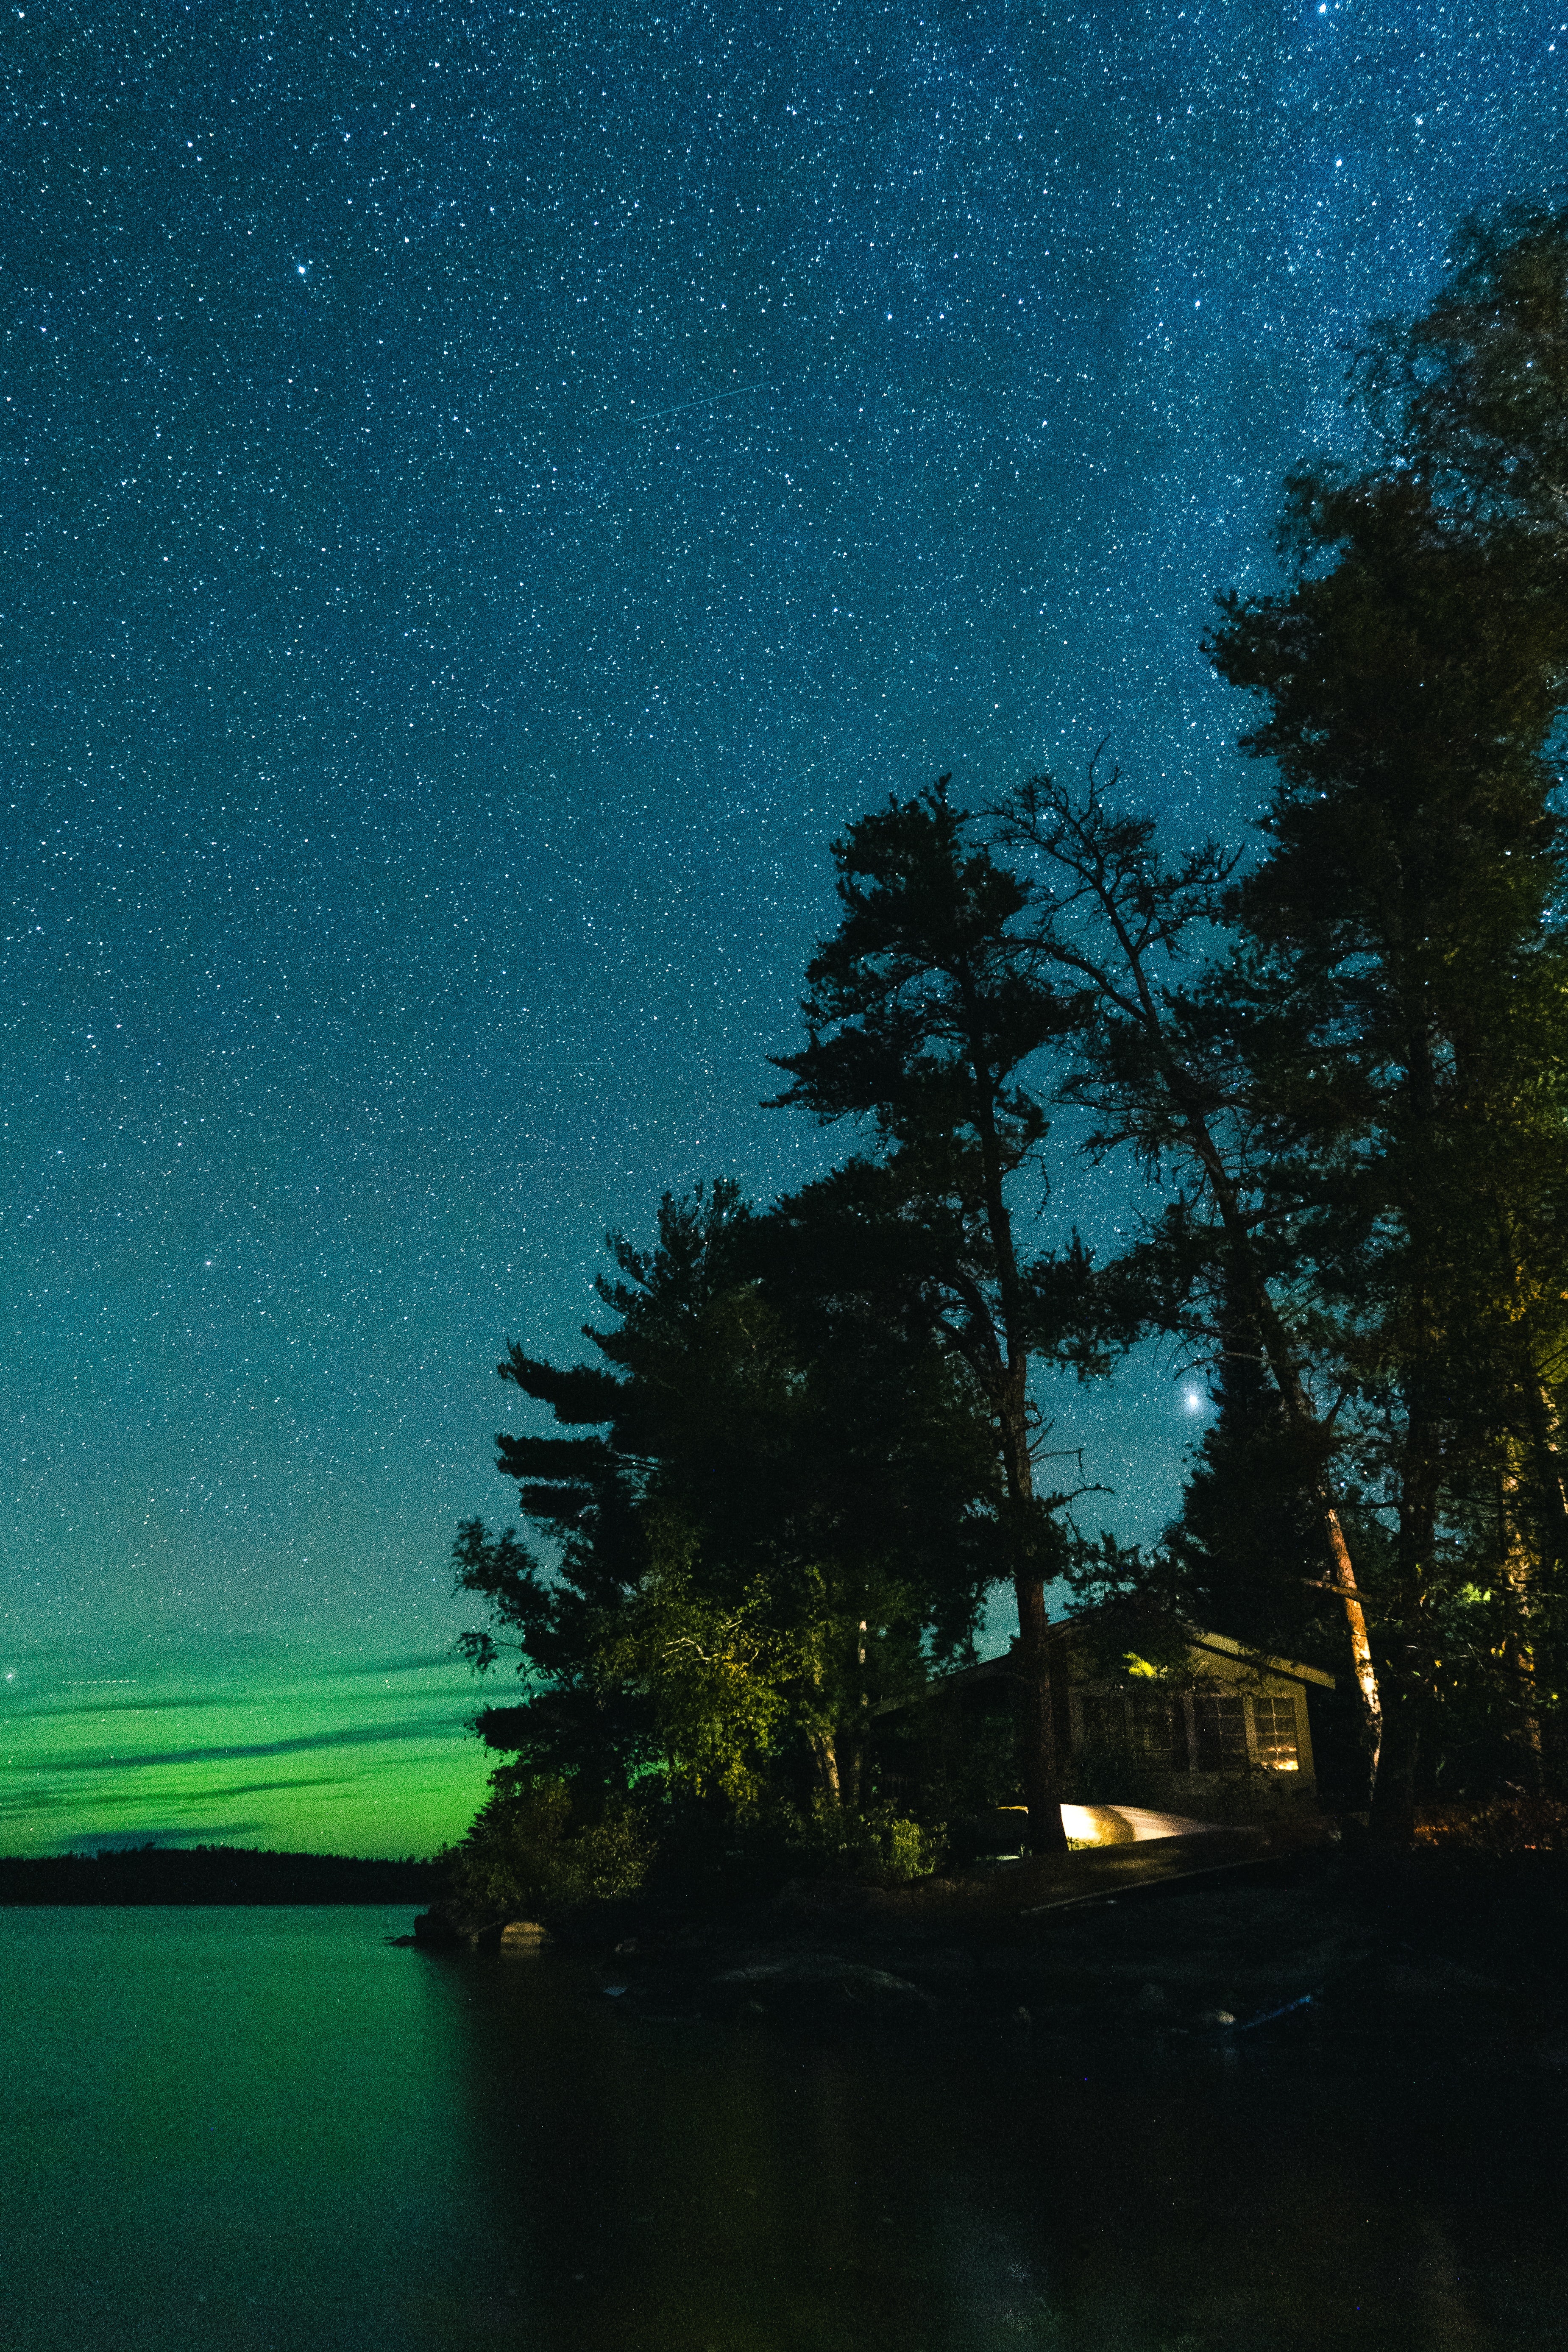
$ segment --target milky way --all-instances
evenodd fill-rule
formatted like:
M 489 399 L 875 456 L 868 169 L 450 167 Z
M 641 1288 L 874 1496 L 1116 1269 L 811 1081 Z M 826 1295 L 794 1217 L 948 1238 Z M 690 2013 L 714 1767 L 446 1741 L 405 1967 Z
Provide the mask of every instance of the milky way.
M 1197 648 L 1216 591 L 1266 579 L 1279 474 L 1304 451 L 1346 446 L 1345 354 L 1371 318 L 1420 302 L 1467 208 L 1564 180 L 1559 5 L 1110 5 L 501 9 L 115 6 L 10 8 L 4 23 L 5 566 L 0 581 L 5 823 L 5 1641 L 40 1704 L 71 1654 L 309 1642 L 337 1655 L 442 1642 L 461 1619 L 443 1561 L 456 1517 L 507 1507 L 489 1463 L 500 1343 L 571 1348 L 607 1224 L 646 1231 L 660 1191 L 732 1172 L 759 1198 L 822 1164 L 824 1138 L 759 1102 L 788 1046 L 805 953 L 832 919 L 826 840 L 869 801 L 951 768 L 973 798 L 1109 740 L 1134 791 L 1184 828 L 1243 829 L 1266 781 L 1234 753 L 1241 711 Z M 1168 1365 L 1063 1412 L 1128 1532 L 1159 1524 L 1193 1421 Z M 1066 1172 L 1056 1202 L 1102 1241 L 1121 1196 Z

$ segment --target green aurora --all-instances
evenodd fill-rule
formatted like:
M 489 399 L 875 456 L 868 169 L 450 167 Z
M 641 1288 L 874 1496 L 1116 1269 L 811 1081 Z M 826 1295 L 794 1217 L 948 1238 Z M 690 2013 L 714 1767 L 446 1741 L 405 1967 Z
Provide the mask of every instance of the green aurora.
M 480 1697 L 470 1671 L 448 1654 L 375 1654 L 272 1641 L 252 1643 L 223 1658 L 146 1643 L 110 1655 L 37 1654 L 1 1668 L 0 1851 L 28 1855 L 142 1843 L 214 1843 L 379 1857 L 427 1856 L 461 1834 L 482 1796 L 490 1759 L 468 1728 Z

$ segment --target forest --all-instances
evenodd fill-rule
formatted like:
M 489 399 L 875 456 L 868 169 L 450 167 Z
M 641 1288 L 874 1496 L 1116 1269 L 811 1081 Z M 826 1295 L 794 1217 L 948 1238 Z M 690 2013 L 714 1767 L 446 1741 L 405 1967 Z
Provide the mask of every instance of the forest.
M 948 779 L 868 807 L 832 845 L 838 920 L 805 969 L 799 1042 L 777 1056 L 776 1108 L 844 1139 L 831 1172 L 763 1207 L 722 1178 L 661 1202 L 647 1246 L 616 1235 L 586 1360 L 557 1366 L 510 1342 L 499 1370 L 529 1414 L 497 1447 L 525 1530 L 465 1524 L 454 1549 L 458 1583 L 489 1610 L 464 1646 L 479 1672 L 516 1663 L 519 1692 L 477 1718 L 499 1761 L 485 1806 L 449 1864 L 474 1900 L 554 1908 L 632 1890 L 664 1871 L 849 1869 L 907 1877 L 939 1864 L 962 1821 L 1000 1802 L 1026 1806 L 1033 1851 L 1061 1847 L 1065 1757 L 1047 1664 L 1047 1591 L 1068 1589 L 1140 1671 L 1156 1674 L 1192 1626 L 1331 1672 L 1342 1697 L 1331 1793 L 1374 1843 L 1401 1846 L 1445 1802 L 1563 1812 L 1568 1519 L 1568 969 L 1559 733 L 1568 686 L 1568 213 L 1510 207 L 1469 222 L 1430 307 L 1373 331 L 1351 369 L 1359 462 L 1305 466 L 1282 486 L 1274 589 L 1221 596 L 1204 651 L 1252 713 L 1240 749 L 1260 764 L 1268 802 L 1252 839 L 1171 842 L 1105 751 L 1078 778 L 1036 774 L 962 806 Z M 1099 1383 L 1151 1344 L 1207 1382 L 1215 1409 L 1194 1454 L 1179 1514 L 1158 1542 L 1131 1549 L 1100 1532 L 1094 1462 L 1057 1451 L 1038 1399 L 1046 1373 Z M 932 1735 L 932 1700 L 999 1587 L 1017 1600 L 1009 1715 L 965 1745 Z M 1041 1202 L 1068 1206 L 1085 1162 L 1118 1168 L 1128 1206 L 1117 1255 L 1041 1235 Z

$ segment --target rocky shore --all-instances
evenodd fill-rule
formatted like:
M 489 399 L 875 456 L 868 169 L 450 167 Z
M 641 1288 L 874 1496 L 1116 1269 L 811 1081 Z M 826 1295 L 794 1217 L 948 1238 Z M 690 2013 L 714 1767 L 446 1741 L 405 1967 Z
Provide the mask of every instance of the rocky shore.
M 556 1939 L 553 1960 L 578 1972 L 585 1991 L 652 2017 L 702 2018 L 812 2032 L 995 2033 L 1152 2041 L 1213 2040 L 1280 2032 L 1448 2039 L 1456 2053 L 1503 2052 L 1568 2070 L 1568 1874 L 1552 1853 L 1489 1858 L 1432 1852 L 1396 1856 L 1321 1846 L 1279 1852 L 1241 1832 L 1225 1840 L 1174 1840 L 887 1891 L 831 1882 L 793 1886 L 766 1902 L 691 1918 L 627 1911 Z M 417 1940 L 429 1949 L 538 1954 L 548 1941 L 537 1926 L 455 1921 L 436 1913 L 422 1919 Z

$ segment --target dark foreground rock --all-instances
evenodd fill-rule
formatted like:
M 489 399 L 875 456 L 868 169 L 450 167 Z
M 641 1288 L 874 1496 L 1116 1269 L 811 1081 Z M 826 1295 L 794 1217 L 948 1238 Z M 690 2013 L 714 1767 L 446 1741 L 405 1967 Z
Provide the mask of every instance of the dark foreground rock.
M 1395 1856 L 1325 1847 L 1272 1853 L 1244 1839 L 1220 1850 L 1213 1841 L 1142 1845 L 1115 1861 L 1096 1853 L 910 1890 L 879 1890 L 835 1881 L 793 1885 L 770 1899 L 696 1915 L 645 1910 L 563 1930 L 552 1960 L 631 2012 L 812 2034 L 1009 2036 L 1130 2048 L 1307 2033 L 1364 2045 L 1414 2039 L 1466 2065 L 1515 2059 L 1568 2071 L 1568 1871 L 1552 1853 L 1497 1857 L 1425 1852 Z M 431 1950 L 500 1950 L 503 1923 L 455 1917 L 434 1910 L 417 1923 L 417 1940 Z M 542 1939 L 509 1937 L 538 1951 Z
M 507 1924 L 503 1918 L 480 1919 L 439 1904 L 415 1918 L 412 1941 L 419 1948 L 433 1951 L 499 1950 Z
M 721 1971 L 707 1979 L 699 1998 L 706 2014 L 720 2017 L 767 2018 L 795 2026 L 845 2028 L 889 2023 L 905 2028 L 928 2022 L 936 2010 L 931 1996 L 904 1978 L 865 1962 L 826 1952 L 795 1952 Z
M 1133 2045 L 1306 2032 L 1352 2040 L 1434 2042 L 1468 2063 L 1508 2052 L 1568 2072 L 1568 1876 L 1550 1854 L 1491 1862 L 1442 1855 L 1357 1856 L 1319 1850 L 1158 1876 L 1038 1906 L 895 1911 L 842 1887 L 797 1888 L 743 1915 L 647 1923 L 637 1937 L 589 1959 L 603 1990 L 648 2016 L 709 2018 L 788 2031 L 1008 2035 Z

